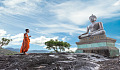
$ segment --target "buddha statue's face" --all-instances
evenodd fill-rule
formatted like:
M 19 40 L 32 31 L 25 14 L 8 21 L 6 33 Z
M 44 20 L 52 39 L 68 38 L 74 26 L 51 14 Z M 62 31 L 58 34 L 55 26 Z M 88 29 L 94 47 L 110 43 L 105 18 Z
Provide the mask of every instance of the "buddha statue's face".
M 96 16 L 92 14 L 89 18 L 90 22 L 95 22 L 97 18 Z

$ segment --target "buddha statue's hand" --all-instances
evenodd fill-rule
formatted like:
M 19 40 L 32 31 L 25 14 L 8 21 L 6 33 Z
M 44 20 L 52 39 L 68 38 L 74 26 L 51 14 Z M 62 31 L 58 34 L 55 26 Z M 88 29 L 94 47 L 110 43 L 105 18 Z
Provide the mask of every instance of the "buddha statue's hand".
M 81 39 L 81 36 L 83 35 L 78 36 L 79 39 Z

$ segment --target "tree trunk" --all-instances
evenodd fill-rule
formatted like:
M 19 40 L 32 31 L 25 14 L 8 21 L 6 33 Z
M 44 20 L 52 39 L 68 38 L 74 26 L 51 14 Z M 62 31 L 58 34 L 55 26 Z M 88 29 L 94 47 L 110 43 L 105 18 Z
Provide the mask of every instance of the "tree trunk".
M 3 44 L 1 46 L 0 44 L 0 48 L 2 48 Z
M 58 52 L 57 45 L 56 47 L 56 52 Z
M 60 47 L 60 53 L 61 51 L 61 45 Z

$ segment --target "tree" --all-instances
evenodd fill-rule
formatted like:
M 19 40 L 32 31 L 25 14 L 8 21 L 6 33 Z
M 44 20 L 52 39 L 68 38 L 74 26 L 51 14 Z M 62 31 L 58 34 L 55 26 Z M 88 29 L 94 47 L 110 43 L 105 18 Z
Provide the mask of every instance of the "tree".
M 71 45 L 69 43 L 61 41 L 56 40 L 58 39 L 54 40 L 52 39 L 49 41 L 45 42 L 46 47 L 47 45 L 46 49 L 51 50 L 52 48 L 55 52 L 60 52 L 65 51 L 65 48 L 69 49 Z M 59 50 L 60 50 L 61 51 L 59 51 Z
M 12 39 L 2 38 L 0 42 L 0 48 L 2 48 L 2 46 L 7 45 L 8 45 L 11 40 L 12 42 Z

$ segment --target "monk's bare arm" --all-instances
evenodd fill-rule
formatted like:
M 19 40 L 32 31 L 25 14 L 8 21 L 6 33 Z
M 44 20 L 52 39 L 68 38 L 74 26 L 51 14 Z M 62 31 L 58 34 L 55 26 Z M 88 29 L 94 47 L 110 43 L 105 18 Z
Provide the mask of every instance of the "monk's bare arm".
M 26 34 L 25 32 L 25 36 L 27 39 L 27 32 Z M 32 37 L 30 36 L 28 36 L 28 37 Z
M 27 33 L 25 33 L 25 38 L 27 38 Z
M 31 37 L 30 35 L 29 37 Z

